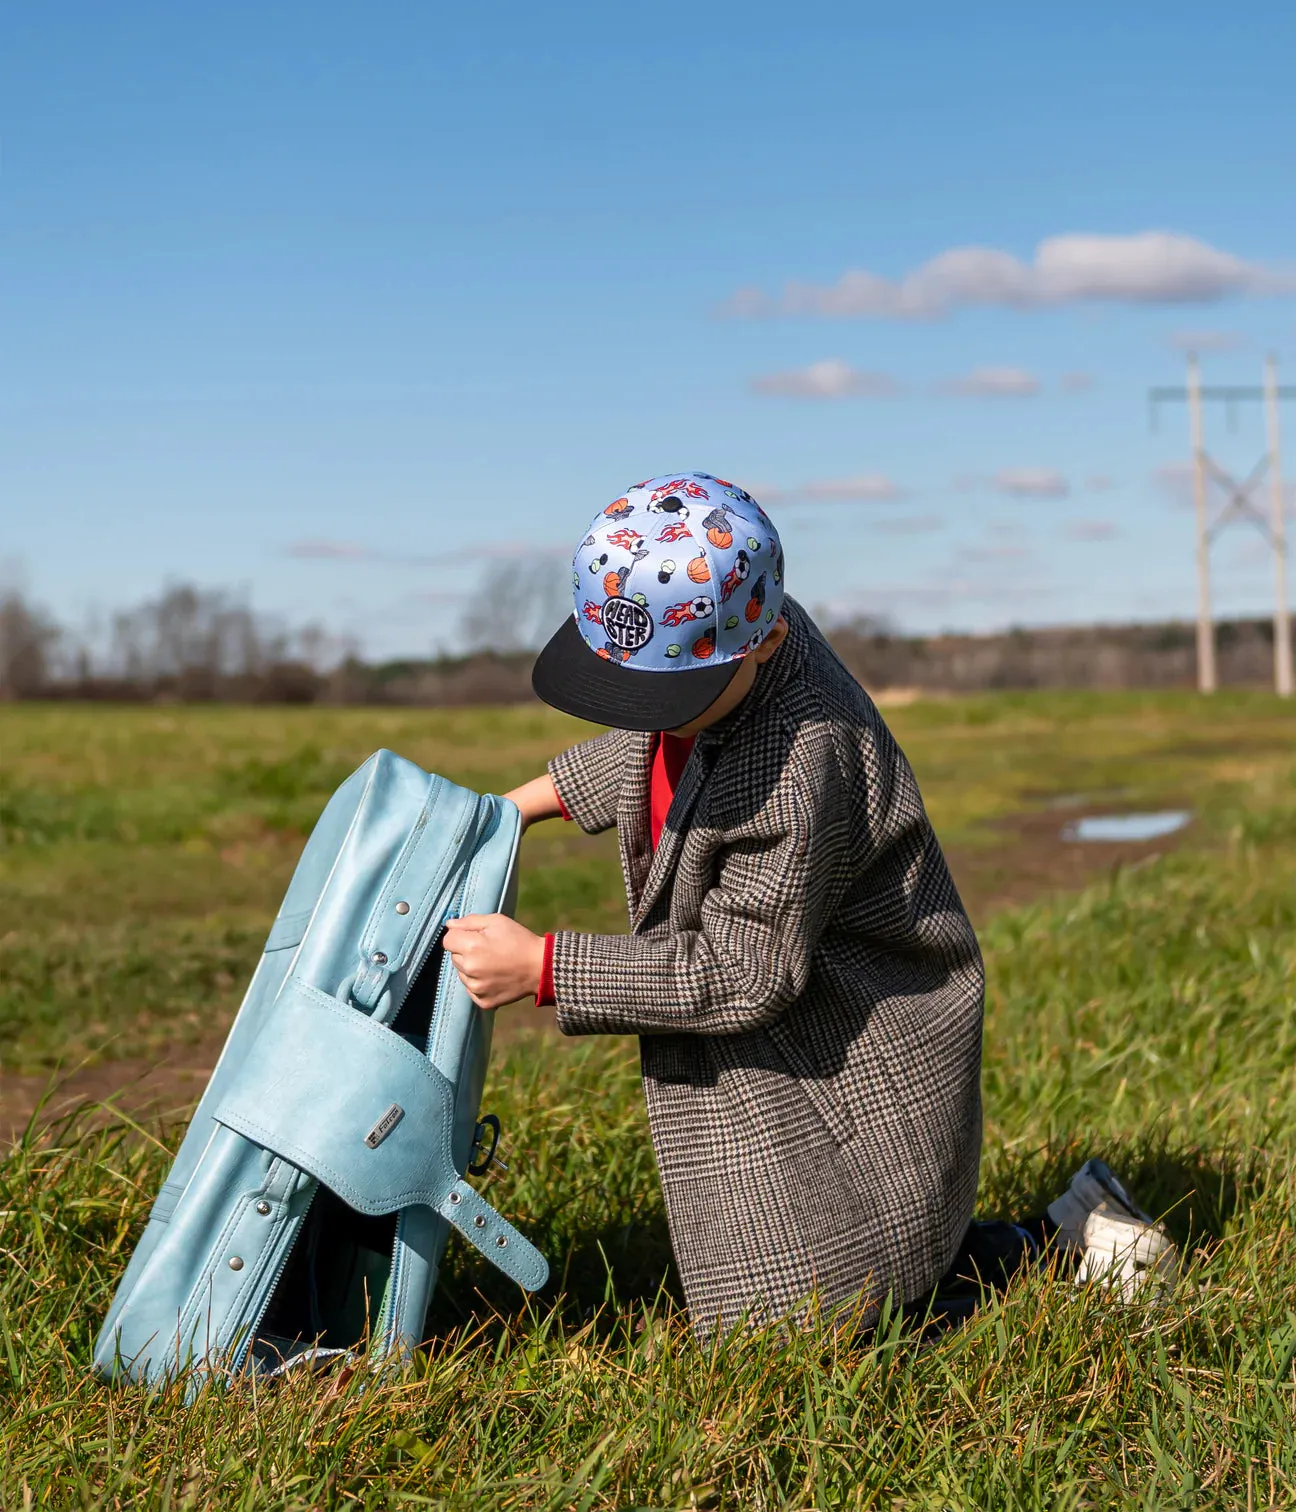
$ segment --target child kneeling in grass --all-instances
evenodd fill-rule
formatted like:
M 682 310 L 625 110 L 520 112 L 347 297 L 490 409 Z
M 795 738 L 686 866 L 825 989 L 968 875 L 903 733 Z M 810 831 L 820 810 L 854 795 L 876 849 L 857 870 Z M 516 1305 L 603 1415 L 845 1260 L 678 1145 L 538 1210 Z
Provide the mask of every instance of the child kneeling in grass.
M 511 793 L 526 823 L 562 815 L 592 834 L 616 825 L 631 917 L 629 935 L 534 934 L 506 916 L 472 916 L 450 925 L 444 940 L 465 987 L 484 1009 L 531 995 L 553 1006 L 564 1034 L 639 1034 L 646 1101 L 676 1260 L 697 1331 L 784 1316 L 812 1298 L 876 1309 L 885 1295 L 919 1306 L 959 1274 L 998 1279 L 1047 1242 L 1131 1288 L 1144 1267 L 1174 1263 L 1168 1236 L 1139 1211 L 1100 1161 L 1087 1163 L 1069 1189 L 1034 1226 L 973 1224 L 981 1134 L 980 1075 L 984 974 L 977 941 L 925 812 L 912 771 L 878 711 L 800 606 L 784 596 L 784 554 L 772 523 L 746 490 L 701 472 L 641 482 L 601 511 L 573 558 L 574 612 L 538 657 L 534 689 L 551 706 L 614 728 L 555 757 L 545 774 Z

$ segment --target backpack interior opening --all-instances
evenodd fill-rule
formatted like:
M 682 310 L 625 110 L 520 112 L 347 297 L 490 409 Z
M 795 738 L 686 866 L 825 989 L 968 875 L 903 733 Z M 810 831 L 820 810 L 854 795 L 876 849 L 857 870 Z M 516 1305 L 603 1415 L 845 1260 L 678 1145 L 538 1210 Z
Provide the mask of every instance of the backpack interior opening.
M 349 1350 L 363 1346 L 378 1327 L 390 1282 L 398 1216 L 394 1213 L 373 1217 L 359 1213 L 321 1183 L 252 1344 L 251 1357 L 255 1369 L 270 1370 L 305 1350 Z M 438 943 L 415 980 L 391 1027 L 423 1054 L 427 1048 L 443 956 Z

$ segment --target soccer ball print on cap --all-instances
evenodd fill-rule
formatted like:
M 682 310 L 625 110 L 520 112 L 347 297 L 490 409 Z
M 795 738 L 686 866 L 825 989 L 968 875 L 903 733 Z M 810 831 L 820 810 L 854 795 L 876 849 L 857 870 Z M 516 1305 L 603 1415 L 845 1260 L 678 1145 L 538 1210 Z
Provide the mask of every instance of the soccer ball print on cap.
M 753 497 L 738 486 L 703 472 L 668 474 L 636 484 L 598 514 L 573 561 L 574 614 L 586 643 L 601 657 L 642 670 L 666 672 L 737 661 L 762 640 L 782 609 L 784 556 L 776 530 Z

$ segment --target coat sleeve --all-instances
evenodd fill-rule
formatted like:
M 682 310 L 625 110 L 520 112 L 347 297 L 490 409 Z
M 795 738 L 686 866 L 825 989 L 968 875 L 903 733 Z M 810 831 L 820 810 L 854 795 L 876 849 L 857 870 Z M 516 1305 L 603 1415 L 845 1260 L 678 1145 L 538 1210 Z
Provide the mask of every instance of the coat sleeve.
M 553 976 L 558 1026 L 565 1034 L 630 1033 L 741 1034 L 764 1026 L 779 1018 L 805 991 L 816 945 L 845 888 L 849 865 L 849 806 L 835 781 L 821 769 L 809 776 L 791 766 L 763 808 L 727 835 L 716 882 L 703 899 L 700 928 L 675 931 L 662 938 L 558 932 L 553 945 Z
M 565 810 L 585 832 L 595 834 L 614 826 L 627 755 L 625 732 L 612 730 L 570 748 L 549 760 L 548 770 Z

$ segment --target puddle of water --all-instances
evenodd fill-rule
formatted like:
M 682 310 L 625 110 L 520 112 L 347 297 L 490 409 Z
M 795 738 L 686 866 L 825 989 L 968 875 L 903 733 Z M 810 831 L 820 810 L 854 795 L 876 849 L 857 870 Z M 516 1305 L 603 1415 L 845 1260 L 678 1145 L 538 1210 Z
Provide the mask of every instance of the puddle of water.
M 1050 798 L 1044 806 L 1049 809 L 1072 809 L 1118 801 L 1127 796 L 1130 790 L 1117 788 L 1108 788 L 1097 791 L 1062 794 Z
M 1153 812 L 1086 816 L 1065 827 L 1062 832 L 1063 840 L 1073 842 L 1144 842 L 1164 837 L 1184 828 L 1191 820 L 1192 814 L 1184 809 Z

